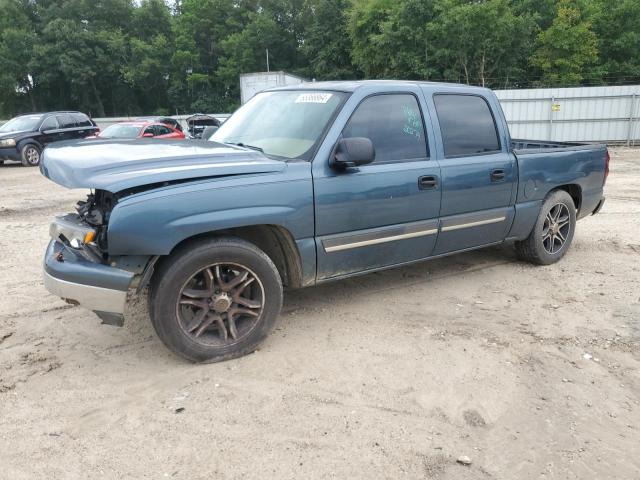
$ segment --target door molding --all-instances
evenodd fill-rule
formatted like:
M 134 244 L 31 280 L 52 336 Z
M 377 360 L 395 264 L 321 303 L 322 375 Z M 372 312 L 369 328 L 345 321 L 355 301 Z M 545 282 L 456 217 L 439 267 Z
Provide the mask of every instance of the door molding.
M 321 238 L 322 243 L 324 250 L 328 253 L 342 251 L 362 247 L 430 235 L 434 235 L 438 233 L 438 219 L 414 222 L 408 224 L 394 225 L 351 232 L 347 235 L 343 234 L 332 235 Z

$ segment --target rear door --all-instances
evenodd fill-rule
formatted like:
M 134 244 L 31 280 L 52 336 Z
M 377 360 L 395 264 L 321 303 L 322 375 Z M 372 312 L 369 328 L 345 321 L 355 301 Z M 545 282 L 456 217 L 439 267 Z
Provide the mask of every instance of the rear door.
M 75 118 L 70 114 L 57 114 L 56 116 L 59 126 L 59 133 L 58 140 L 69 140 L 77 138 L 77 126 Z
M 436 241 L 440 203 L 439 166 L 430 153 L 428 135 L 431 129 L 419 88 L 406 87 L 398 91 L 372 94 L 364 97 L 356 91 L 342 112 L 350 112 L 355 107 L 350 117 L 337 119 L 334 124 L 336 136 L 327 138 L 329 150 L 316 156 L 313 166 L 316 228 L 317 275 L 320 280 L 408 262 L 430 256 Z M 376 150 L 376 160 L 371 164 L 341 171 L 330 168 L 327 153 L 336 142 L 342 137 L 368 137 Z
M 89 118 L 85 114 L 77 113 L 73 115 L 76 125 L 75 138 L 83 138 L 94 135 L 96 133 L 97 129 Z
M 514 156 L 509 150 L 509 145 L 505 137 L 501 135 L 489 102 L 494 99 L 482 95 L 453 93 L 434 93 L 433 99 L 441 141 L 442 202 L 440 214 L 440 232 L 434 254 L 440 254 L 503 241 L 513 218 L 512 198 L 517 180 L 517 173 Z

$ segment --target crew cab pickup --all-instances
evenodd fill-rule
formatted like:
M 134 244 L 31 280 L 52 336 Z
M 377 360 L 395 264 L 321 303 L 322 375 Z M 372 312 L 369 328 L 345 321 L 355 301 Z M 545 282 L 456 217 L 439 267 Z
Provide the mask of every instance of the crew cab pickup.
M 78 203 L 77 212 L 54 219 L 44 262 L 45 286 L 54 294 L 96 312 L 105 323 L 122 324 L 129 295 L 149 287 L 150 319 L 160 339 L 174 352 L 192 361 L 220 361 L 252 352 L 268 332 L 282 308 L 283 287 L 302 287 L 511 241 L 522 260 L 548 265 L 564 257 L 575 233 L 576 220 L 598 212 L 604 202 L 603 187 L 607 178 L 609 157 L 605 145 L 512 140 L 497 98 L 489 89 L 427 82 L 364 81 L 311 83 L 269 90 L 257 95 L 232 115 L 208 141 L 176 141 L 150 140 L 112 141 L 94 140 L 49 146 L 44 152 L 40 172 L 65 187 L 92 189 L 86 200 Z

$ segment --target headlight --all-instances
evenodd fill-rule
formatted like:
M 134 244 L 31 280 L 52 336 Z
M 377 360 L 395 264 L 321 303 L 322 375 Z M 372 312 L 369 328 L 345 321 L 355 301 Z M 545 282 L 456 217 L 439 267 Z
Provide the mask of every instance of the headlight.
M 6 139 L 0 140 L 0 146 L 9 147 L 15 146 L 16 144 L 16 143 L 15 139 L 9 138 L 10 139 Z
M 95 239 L 96 231 L 83 223 L 77 214 L 68 214 L 68 215 L 56 217 L 50 226 L 50 235 L 53 239 L 58 240 L 62 237 L 68 242 L 71 247 L 76 248 L 80 248 L 85 244 L 92 243 Z

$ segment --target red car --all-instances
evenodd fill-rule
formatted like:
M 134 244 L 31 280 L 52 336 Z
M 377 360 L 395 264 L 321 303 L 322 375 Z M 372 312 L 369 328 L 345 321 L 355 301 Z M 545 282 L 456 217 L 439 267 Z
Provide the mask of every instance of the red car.
M 96 135 L 96 138 L 107 139 L 124 139 L 147 138 L 174 139 L 184 139 L 185 135 L 180 131 L 172 128 L 164 123 L 143 121 L 134 121 L 130 122 L 124 122 L 113 124 L 109 126 Z

